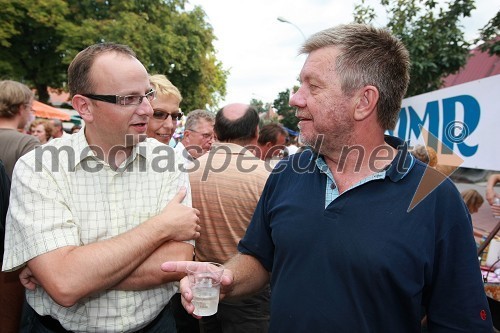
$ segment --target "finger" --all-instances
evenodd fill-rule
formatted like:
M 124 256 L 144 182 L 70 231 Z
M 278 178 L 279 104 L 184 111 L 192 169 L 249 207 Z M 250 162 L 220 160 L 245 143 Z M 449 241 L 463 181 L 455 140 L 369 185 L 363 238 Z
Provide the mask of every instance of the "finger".
M 35 290 L 37 285 L 34 283 L 31 282 L 25 285 L 26 290 L 27 289 L 33 291 Z
M 183 300 L 184 298 L 187 302 L 191 302 L 193 297 L 190 287 L 188 278 L 184 278 L 180 280 L 179 285 L 180 290 Z
M 197 315 L 196 315 L 193 313 L 195 309 L 194 305 L 190 302 L 188 302 L 183 298 L 181 298 L 181 303 L 188 314 L 190 314 L 195 318 L 199 319 L 202 317 Z
M 171 202 L 182 203 L 186 195 L 187 191 L 185 187 L 181 187 L 178 192 L 173 198 L 171 201 Z
M 36 284 L 31 281 L 27 278 L 25 279 L 20 279 L 21 284 L 27 289 L 30 290 L 35 290 L 36 288 Z
M 228 286 L 232 284 L 233 280 L 232 276 L 230 276 L 223 274 L 222 278 L 221 279 L 221 284 L 224 286 Z
M 192 263 L 192 261 L 168 261 L 163 263 L 162 263 L 160 267 L 162 271 L 169 272 L 176 272 L 187 273 L 187 267 L 188 263 Z

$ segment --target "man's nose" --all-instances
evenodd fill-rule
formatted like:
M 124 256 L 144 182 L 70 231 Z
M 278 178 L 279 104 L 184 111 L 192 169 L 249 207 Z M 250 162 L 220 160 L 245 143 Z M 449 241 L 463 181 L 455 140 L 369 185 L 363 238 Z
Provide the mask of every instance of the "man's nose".
M 143 114 L 149 116 L 147 117 L 152 117 L 153 113 L 153 109 L 151 105 L 151 103 L 147 98 L 143 98 L 143 99 L 138 108 L 137 111 L 138 114 Z
M 305 107 L 306 103 L 306 100 L 303 94 L 302 87 L 295 91 L 297 92 L 291 94 L 290 97 L 289 101 L 289 105 L 293 107 L 297 107 L 302 108 L 300 107 Z

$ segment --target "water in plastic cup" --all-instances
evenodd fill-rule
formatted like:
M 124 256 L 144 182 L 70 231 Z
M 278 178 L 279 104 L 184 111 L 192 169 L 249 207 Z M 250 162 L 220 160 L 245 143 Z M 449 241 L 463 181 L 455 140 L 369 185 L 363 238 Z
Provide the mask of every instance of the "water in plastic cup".
M 193 293 L 193 298 L 192 302 L 195 307 L 194 314 L 200 316 L 208 316 L 212 315 L 216 313 L 218 309 L 219 295 L 219 287 L 215 288 L 216 287 L 203 288 L 205 287 L 196 287 L 192 289 Z
M 200 316 L 209 316 L 214 314 L 217 312 L 219 299 L 220 286 L 220 282 L 224 268 L 221 264 L 215 263 L 210 263 L 194 262 L 188 265 L 187 269 L 191 289 L 193 293 L 193 298 L 192 302 L 195 308 L 193 314 Z

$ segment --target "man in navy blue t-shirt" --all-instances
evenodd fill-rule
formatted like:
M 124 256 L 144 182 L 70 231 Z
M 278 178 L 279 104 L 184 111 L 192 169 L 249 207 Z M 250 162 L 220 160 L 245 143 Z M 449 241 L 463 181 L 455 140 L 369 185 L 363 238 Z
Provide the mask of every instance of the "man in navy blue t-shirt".
M 402 43 L 387 31 L 364 25 L 351 24 L 339 26 L 316 33 L 307 39 L 300 51 L 308 55 L 300 74 L 301 87 L 290 99 L 290 105 L 296 107 L 302 142 L 312 148 L 279 163 L 268 180 L 245 236 L 239 243 L 239 254 L 226 263 L 223 297 L 232 297 L 254 293 L 270 282 L 271 286 L 271 311 L 270 332 L 386 332 L 404 333 L 421 331 L 421 319 L 426 314 L 429 332 L 492 332 L 491 316 L 482 283 L 470 217 L 460 195 L 451 181 L 410 156 L 404 141 L 384 135 L 385 131 L 395 127 L 409 80 L 410 61 L 408 52 Z M 184 306 L 189 313 L 193 312 L 192 295 L 185 278 L 180 283 Z M 185 262 L 162 264 L 164 271 L 185 271 Z

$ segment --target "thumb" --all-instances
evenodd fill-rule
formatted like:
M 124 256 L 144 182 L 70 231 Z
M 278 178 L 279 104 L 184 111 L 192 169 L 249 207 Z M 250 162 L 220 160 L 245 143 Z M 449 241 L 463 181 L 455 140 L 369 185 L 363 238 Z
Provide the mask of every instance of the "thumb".
M 170 202 L 181 203 L 184 199 L 186 195 L 187 191 L 185 187 L 181 187 L 176 195 L 174 196 Z

